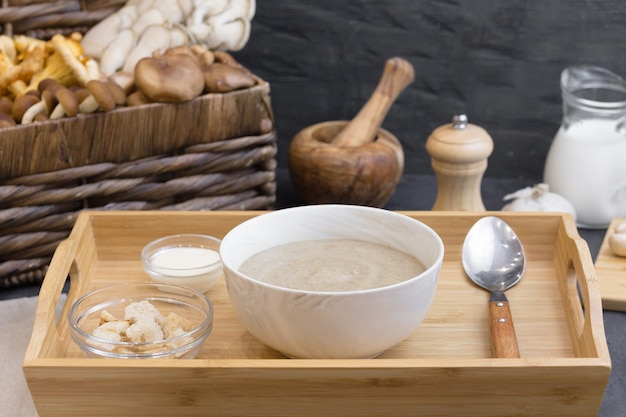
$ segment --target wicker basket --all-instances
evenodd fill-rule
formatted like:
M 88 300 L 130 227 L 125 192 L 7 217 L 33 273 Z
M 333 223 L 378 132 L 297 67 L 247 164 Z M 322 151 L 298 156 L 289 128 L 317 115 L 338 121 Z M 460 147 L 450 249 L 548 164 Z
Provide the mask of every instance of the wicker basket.
M 223 94 L 208 94 L 186 103 L 149 105 L 69 118 L 0 130 L 0 289 L 41 282 L 56 246 L 67 237 L 79 212 L 84 209 L 107 210 L 246 210 L 271 208 L 275 200 L 276 140 L 268 84 L 259 78 L 257 85 L 245 90 Z M 4 34 L 24 34 L 45 39 L 56 33 L 83 32 L 123 5 L 125 1 L 3 1 L 0 10 L 0 23 Z

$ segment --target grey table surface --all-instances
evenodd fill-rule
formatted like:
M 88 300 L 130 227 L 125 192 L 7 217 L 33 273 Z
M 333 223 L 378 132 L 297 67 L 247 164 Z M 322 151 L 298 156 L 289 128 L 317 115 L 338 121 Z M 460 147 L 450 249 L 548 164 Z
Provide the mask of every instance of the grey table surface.
M 607 340 L 612 363 L 612 371 L 599 412 L 598 417 L 611 417 L 626 416 L 626 312 L 604 310 L 604 323 Z M 398 185 L 396 191 L 385 207 L 391 210 L 430 210 L 435 200 L 437 191 L 437 183 L 434 176 L 416 175 L 403 177 Z M 503 196 L 516 190 L 533 184 L 523 180 L 491 178 L 484 178 L 482 184 L 482 197 L 487 210 L 499 210 L 503 205 Z M 277 200 L 275 206 L 278 209 L 302 204 L 293 189 L 289 180 L 288 173 L 280 170 L 277 174 Z M 597 256 L 600 247 L 606 230 L 579 229 L 579 233 L 586 241 L 593 259 Z M 39 287 L 35 286 L 26 286 L 13 289 L 0 291 L 0 300 L 10 299 L 37 295 Z

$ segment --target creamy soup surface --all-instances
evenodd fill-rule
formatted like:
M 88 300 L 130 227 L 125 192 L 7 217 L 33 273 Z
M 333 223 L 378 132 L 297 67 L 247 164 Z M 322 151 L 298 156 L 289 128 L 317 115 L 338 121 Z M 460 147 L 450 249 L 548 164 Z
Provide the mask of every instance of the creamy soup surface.
M 413 256 L 386 246 L 359 240 L 345 239 L 327 239 L 294 242 L 269 248 L 254 255 L 245 261 L 239 269 L 243 273 L 254 279 L 282 287 L 301 290 L 327 292 L 354 291 L 382 287 L 404 281 L 425 271 L 424 265 Z

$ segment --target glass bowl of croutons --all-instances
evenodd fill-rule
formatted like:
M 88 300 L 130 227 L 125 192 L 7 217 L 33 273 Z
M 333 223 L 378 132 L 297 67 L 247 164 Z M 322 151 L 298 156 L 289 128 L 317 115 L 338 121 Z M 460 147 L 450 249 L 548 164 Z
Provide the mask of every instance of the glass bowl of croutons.
M 94 290 L 82 296 L 71 306 L 68 316 L 68 322 L 72 338 L 87 357 L 118 358 L 195 358 L 213 329 L 213 306 L 209 299 L 202 293 L 191 288 L 169 284 L 147 283 L 123 283 L 109 286 Z

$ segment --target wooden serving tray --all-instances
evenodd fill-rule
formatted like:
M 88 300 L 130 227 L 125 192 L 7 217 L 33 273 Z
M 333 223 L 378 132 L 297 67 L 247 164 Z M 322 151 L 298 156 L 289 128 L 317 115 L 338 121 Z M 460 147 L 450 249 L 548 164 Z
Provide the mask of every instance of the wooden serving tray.
M 403 212 L 432 226 L 442 237 L 446 251 L 436 296 L 424 323 L 409 338 L 374 360 L 321 360 L 287 359 L 259 342 L 241 327 L 231 306 L 223 281 L 207 294 L 215 306 L 214 328 L 197 359 L 129 360 L 84 358 L 68 334 L 66 316 L 71 303 L 84 293 L 101 286 L 124 281 L 147 281 L 139 256 L 143 245 L 156 238 L 175 233 L 205 233 L 221 237 L 237 224 L 262 212 L 85 212 L 80 215 L 69 238 L 59 245 L 41 289 L 32 337 L 22 367 L 40 416 L 92 417 L 99 416 L 348 416 L 532 416 L 565 415 L 571 417 L 596 417 L 608 379 L 611 367 L 603 326 L 601 301 L 590 253 L 570 216 L 521 213 Z M 495 359 L 491 357 L 487 313 L 488 293 L 472 284 L 463 272 L 460 256 L 464 236 L 477 219 L 486 214 L 499 215 L 515 229 L 524 244 L 529 264 L 521 282 L 507 292 L 514 317 L 521 355 L 520 359 Z M 53 315 L 69 271 L 71 277 L 69 293 L 58 324 Z
M 609 246 L 608 242 L 608 238 L 618 224 L 626 221 L 626 219 L 613 219 L 608 228 L 597 256 L 595 264 L 596 275 L 597 275 L 601 293 L 603 308 L 609 310 L 626 311 L 626 258 L 614 255 Z

